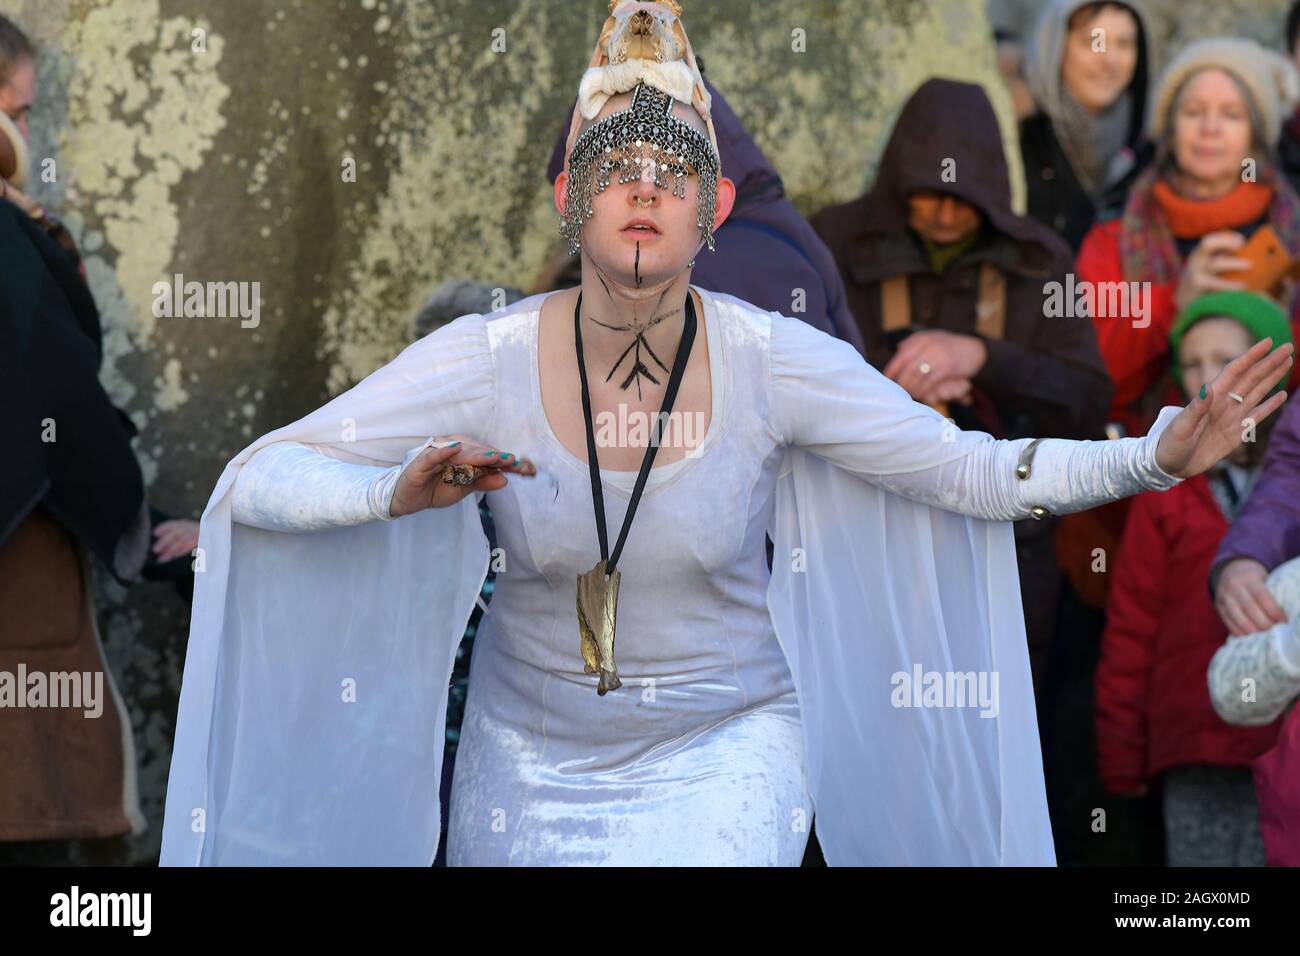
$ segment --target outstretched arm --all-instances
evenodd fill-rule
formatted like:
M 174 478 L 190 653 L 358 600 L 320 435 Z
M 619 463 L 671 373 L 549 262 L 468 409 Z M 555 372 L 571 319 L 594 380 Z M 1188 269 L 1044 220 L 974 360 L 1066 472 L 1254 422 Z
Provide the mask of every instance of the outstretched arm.
M 801 447 L 905 497 L 970 516 L 992 520 L 1015 520 L 1043 512 L 1060 513 L 1082 510 L 1144 490 L 1165 490 L 1182 478 L 1202 472 L 1227 454 L 1241 439 L 1243 418 L 1261 421 L 1285 400 L 1285 393 L 1263 398 L 1292 361 L 1290 345 L 1268 354 L 1267 339 L 1228 366 L 1203 397 L 1181 410 L 1172 406 L 1165 408 L 1148 436 L 1110 441 L 1070 441 L 1058 439 L 999 441 L 982 432 L 963 432 L 930 408 L 913 401 L 902 389 L 865 363 L 853 349 L 790 318 L 772 314 L 769 383 L 770 420 L 779 440 Z M 1235 390 L 1242 402 L 1229 397 Z
M 1161 470 L 1155 459 L 1159 436 L 1180 410 L 1171 407 L 1164 409 L 1148 437 L 1104 441 L 1040 440 L 1029 455 L 1032 439 L 996 440 L 982 432 L 959 432 L 965 454 L 920 470 L 883 474 L 873 473 L 836 448 L 812 445 L 809 449 L 897 494 L 935 507 L 986 520 L 1014 520 L 1080 511 L 1146 490 L 1166 490 L 1182 480 Z M 1024 479 L 1017 476 L 1022 463 L 1029 472 Z
M 389 519 L 389 503 L 402 465 L 389 468 L 346 462 L 330 457 L 306 444 L 295 442 L 277 442 L 259 449 L 240 469 L 231 490 L 232 519 L 239 523 L 267 530 L 302 533 Z
M 441 507 L 456 503 L 469 493 L 500 489 L 506 482 L 502 470 L 532 476 L 536 468 L 528 461 L 474 442 L 430 439 L 407 452 L 402 463 L 388 468 L 341 461 L 301 442 L 276 442 L 257 450 L 241 468 L 232 488 L 232 517 L 236 522 L 268 530 L 303 533 L 393 518 L 428 507 Z M 441 480 L 448 465 L 473 465 L 480 472 L 470 484 L 454 485 Z

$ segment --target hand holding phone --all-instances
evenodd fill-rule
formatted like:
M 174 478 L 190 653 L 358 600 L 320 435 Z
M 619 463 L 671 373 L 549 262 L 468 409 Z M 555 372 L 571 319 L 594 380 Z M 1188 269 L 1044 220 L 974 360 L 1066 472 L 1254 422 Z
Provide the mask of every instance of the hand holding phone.
M 1241 248 L 1235 253 L 1235 257 L 1250 263 L 1246 269 L 1220 272 L 1220 278 L 1240 283 L 1247 290 L 1278 296 L 1281 292 L 1282 280 L 1289 274 L 1294 275 L 1300 268 L 1300 264 L 1292 258 L 1271 226 L 1266 224 L 1254 232 Z

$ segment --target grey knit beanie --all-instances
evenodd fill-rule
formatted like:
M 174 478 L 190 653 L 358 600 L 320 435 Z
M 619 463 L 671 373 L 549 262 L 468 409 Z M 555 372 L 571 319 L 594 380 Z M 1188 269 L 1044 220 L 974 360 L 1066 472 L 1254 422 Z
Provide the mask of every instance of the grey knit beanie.
M 1265 128 L 1259 131 L 1271 147 L 1277 143 L 1283 124 L 1300 95 L 1300 77 L 1291 61 L 1249 39 L 1240 38 L 1209 38 L 1190 43 L 1167 65 L 1155 86 L 1149 118 L 1150 138 L 1158 142 L 1163 135 L 1173 108 L 1173 97 L 1187 78 L 1205 68 L 1219 68 L 1233 75 L 1247 88 Z

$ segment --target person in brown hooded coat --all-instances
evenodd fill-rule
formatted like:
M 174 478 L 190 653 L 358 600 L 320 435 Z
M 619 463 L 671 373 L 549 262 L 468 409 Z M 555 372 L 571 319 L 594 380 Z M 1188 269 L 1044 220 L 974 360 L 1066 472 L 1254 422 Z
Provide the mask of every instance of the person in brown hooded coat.
M 873 189 L 857 199 L 822 210 L 810 221 L 836 257 L 871 362 L 916 398 L 950 415 L 959 428 L 983 430 L 999 438 L 1034 436 L 1080 439 L 1101 438 L 1112 389 L 1088 315 L 1057 317 L 1048 306 L 1054 281 L 1064 290 L 1073 259 L 1063 241 L 1044 226 L 1012 212 L 1008 171 L 996 115 L 982 87 L 944 79 L 929 79 L 907 101 L 884 152 Z M 1016 527 L 1018 561 L 1031 658 L 1036 684 L 1041 677 L 1060 584 L 1048 520 L 1019 522 Z

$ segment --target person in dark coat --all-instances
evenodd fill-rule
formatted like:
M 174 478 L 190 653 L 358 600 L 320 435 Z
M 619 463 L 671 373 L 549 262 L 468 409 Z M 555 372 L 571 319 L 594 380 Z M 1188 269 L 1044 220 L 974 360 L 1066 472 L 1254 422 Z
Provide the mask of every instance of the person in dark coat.
M 844 285 L 828 249 L 786 196 L 782 180 L 719 91 L 705 77 L 705 85 L 712 97 L 712 115 L 723 171 L 736 185 L 737 197 L 731 214 L 715 234 L 716 252 L 701 251 L 692 272 L 692 282 L 709 290 L 738 296 L 758 306 L 792 316 L 849 343 L 863 353 L 864 344 L 847 302 Z M 569 128 L 566 121 L 556 143 L 548 169 L 548 180 L 553 184 L 563 167 L 563 151 Z M 558 287 L 548 274 L 547 290 Z
M 189 531 L 197 544 L 197 522 L 171 521 L 146 501 L 143 476 L 130 444 L 138 429 L 127 413 L 114 406 L 98 379 L 103 352 L 100 319 L 75 242 L 57 218 L 17 188 L 27 176 L 27 116 L 36 96 L 35 48 L 15 24 L 0 15 L 0 402 L 4 468 L 0 470 L 0 768 L 0 862 L 50 861 L 69 849 L 53 841 L 78 840 L 90 859 L 105 859 L 123 834 L 144 832 L 130 719 L 103 652 L 92 588 L 92 554 L 124 586 L 143 580 L 172 580 L 183 595 L 192 592 Z M 81 692 L 70 702 L 61 693 L 71 685 Z
M 150 525 L 142 475 L 129 443 L 132 433 L 97 381 L 101 357 L 98 316 L 89 292 L 68 255 L 24 210 L 0 199 L 0 402 L 6 410 L 0 421 L 6 464 L 0 471 L 0 670 L 9 674 L 98 674 L 99 708 L 0 706 L 0 842 L 7 841 L 103 838 L 144 830 L 136 789 L 130 724 L 103 657 L 91 593 L 88 554 L 96 554 L 121 584 L 136 580 L 148 554 Z
M 1050 317 L 1045 306 L 1051 282 L 1064 283 L 1072 265 L 1070 251 L 1047 227 L 1011 212 L 1009 177 L 996 117 L 985 92 L 977 85 L 931 78 L 907 102 L 882 157 L 871 193 L 819 212 L 811 222 L 832 251 L 846 283 L 850 305 L 865 339 L 868 360 L 919 400 L 945 409 L 959 427 L 986 431 L 998 437 L 1048 436 L 1067 438 L 1100 438 L 1111 390 L 1089 317 Z M 1059 585 L 1048 521 L 1018 523 L 1016 528 L 1026 622 L 1036 676 L 1041 672 Z
M 1076 251 L 1097 217 L 1120 209 L 1134 180 L 1153 158 L 1154 149 L 1144 136 L 1151 58 L 1145 14 L 1138 0 L 1120 3 L 1091 0 L 1054 0 L 1041 10 L 1024 56 L 1024 81 L 1037 109 L 1020 123 L 1020 146 L 1025 169 L 1028 215 L 1056 231 Z

